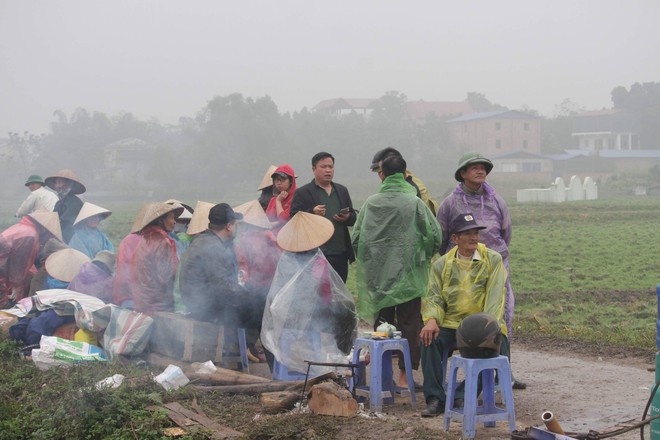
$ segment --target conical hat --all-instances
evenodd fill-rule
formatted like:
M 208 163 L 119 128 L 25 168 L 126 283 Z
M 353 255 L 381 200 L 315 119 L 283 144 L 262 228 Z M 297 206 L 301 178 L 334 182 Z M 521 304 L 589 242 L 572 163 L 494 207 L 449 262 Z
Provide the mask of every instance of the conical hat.
M 176 218 L 182 213 L 184 208 L 181 206 L 171 205 L 163 203 L 156 202 L 152 203 L 148 203 L 141 208 L 130 232 L 139 232 L 152 222 L 162 216 L 173 211 Z
M 85 201 L 79 213 L 74 222 L 74 226 L 83 221 L 97 215 L 102 215 L 103 220 L 108 217 L 113 213 L 111 211 L 94 204 Z
M 292 252 L 301 252 L 310 250 L 319 247 L 328 241 L 334 233 L 334 226 L 332 222 L 325 217 L 301 211 L 299 211 L 285 224 L 279 232 L 277 238 L 278 245 L 283 249 Z
M 116 270 L 116 254 L 107 250 L 103 250 L 98 252 L 92 261 L 102 262 L 106 267 L 113 272 Z
M 208 229 L 209 220 L 208 219 L 209 213 L 211 209 L 216 204 L 202 201 L 198 201 L 196 205 L 190 222 L 188 228 L 186 232 L 189 235 L 194 235 L 202 232 Z
M 56 177 L 64 178 L 69 180 L 73 182 L 71 193 L 76 194 L 83 194 L 86 190 L 85 186 L 81 183 L 79 179 L 73 171 L 69 169 L 65 169 L 59 171 L 53 175 L 46 178 L 45 181 L 46 185 L 52 189 L 54 189 L 54 181 Z
M 273 173 L 277 170 L 277 166 L 273 165 L 270 165 L 257 189 L 259 191 L 263 190 L 263 189 L 273 185 L 272 176 Z
M 175 205 L 183 207 L 184 209 L 177 219 L 178 220 L 190 220 L 192 217 L 192 212 L 194 211 L 190 206 L 183 203 L 175 199 L 169 199 L 164 202 L 164 203 L 172 205 Z
M 265 229 L 270 229 L 278 223 L 271 223 L 258 200 L 254 200 L 233 208 L 235 212 L 243 214 L 243 222 Z
M 50 255 L 46 260 L 45 267 L 48 274 L 60 281 L 69 282 L 78 274 L 83 264 L 91 261 L 89 257 L 83 253 L 77 250 L 69 248 L 58 251 Z
M 62 236 L 60 223 L 58 214 L 54 212 L 44 211 L 36 211 L 27 215 L 41 226 L 50 232 L 54 236 L 61 241 L 63 241 Z

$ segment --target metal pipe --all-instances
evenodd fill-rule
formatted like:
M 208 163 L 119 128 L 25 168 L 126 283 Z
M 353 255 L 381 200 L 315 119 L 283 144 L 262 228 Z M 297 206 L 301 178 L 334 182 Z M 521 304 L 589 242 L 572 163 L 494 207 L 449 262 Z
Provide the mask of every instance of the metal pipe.
M 565 434 L 561 426 L 558 421 L 555 417 L 553 413 L 549 411 L 545 411 L 541 416 L 542 419 L 548 431 L 561 435 Z

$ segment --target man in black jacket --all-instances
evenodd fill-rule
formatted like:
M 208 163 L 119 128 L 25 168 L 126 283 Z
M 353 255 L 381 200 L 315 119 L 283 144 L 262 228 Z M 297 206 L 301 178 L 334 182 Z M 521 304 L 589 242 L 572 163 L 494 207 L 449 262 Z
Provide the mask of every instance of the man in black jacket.
M 294 195 L 290 212 L 292 218 L 298 210 L 323 216 L 332 221 L 335 231 L 330 240 L 321 247 L 325 257 L 345 283 L 347 279 L 349 262 L 353 262 L 355 258 L 351 243 L 348 227 L 353 225 L 356 220 L 356 216 L 349 193 L 346 187 L 332 181 L 334 174 L 334 158 L 330 153 L 320 152 L 312 157 L 312 170 L 315 178 L 309 183 L 297 189 Z

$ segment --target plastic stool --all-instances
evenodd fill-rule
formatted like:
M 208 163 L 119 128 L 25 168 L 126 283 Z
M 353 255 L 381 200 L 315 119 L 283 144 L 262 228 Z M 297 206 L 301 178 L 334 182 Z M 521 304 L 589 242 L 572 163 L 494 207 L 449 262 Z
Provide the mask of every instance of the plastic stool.
M 475 427 L 477 423 L 483 422 L 485 427 L 494 427 L 497 420 L 508 420 L 510 433 L 516 429 L 515 413 L 510 370 L 508 358 L 504 356 L 483 359 L 465 358 L 459 355 L 453 355 L 451 363 L 449 377 L 444 419 L 444 430 L 448 431 L 452 419 L 462 421 L 462 437 L 472 439 L 475 435 Z M 457 372 L 460 367 L 465 371 L 465 383 L 464 408 L 453 408 L 457 384 Z M 494 369 L 498 372 L 504 409 L 495 406 Z M 478 377 L 482 374 L 483 388 L 483 406 L 478 406 L 477 397 Z
M 321 336 L 319 332 L 308 332 L 291 329 L 284 329 L 280 338 L 280 349 L 281 353 L 287 354 L 291 353 L 293 343 L 297 344 L 298 349 L 300 349 L 300 344 L 305 345 L 314 352 L 314 357 L 310 352 L 303 354 L 299 352 L 298 355 L 302 355 L 303 360 L 309 360 L 316 361 L 320 360 Z M 304 381 L 306 377 L 306 372 L 300 371 L 292 371 L 281 361 L 275 357 L 273 366 L 272 377 L 273 380 L 287 381 Z M 307 359 L 307 355 L 314 358 L 312 359 Z M 309 377 L 316 377 L 312 375 Z
M 223 353 L 223 357 L 222 361 L 225 366 L 232 362 L 240 363 L 241 371 L 249 374 L 249 364 L 247 352 L 246 330 L 243 328 L 237 328 L 237 337 L 239 349 L 239 356 L 231 355 L 233 356 L 225 356 Z M 226 331 L 229 328 L 225 328 Z
M 237 331 L 238 340 L 241 359 L 242 369 L 245 372 L 249 374 L 249 365 L 247 351 L 246 331 L 245 328 L 238 328 Z
M 370 401 L 370 410 L 381 413 L 383 403 L 393 403 L 395 391 L 407 390 L 410 394 L 411 404 L 414 408 L 416 401 L 412 371 L 412 363 L 407 339 L 391 339 L 379 340 L 358 338 L 355 342 L 352 364 L 358 364 L 361 350 L 366 349 L 371 353 L 369 386 L 356 386 L 356 394 L 368 394 Z M 403 353 L 408 384 L 407 388 L 395 386 L 393 381 L 392 358 L 392 351 L 399 351 Z
M 275 358 L 273 366 L 272 379 L 282 381 L 305 381 L 306 374 L 301 372 L 295 371 L 290 371 L 287 366 L 281 363 Z
M 447 391 L 447 368 L 449 355 L 449 351 L 446 347 L 443 351 L 443 354 L 441 363 L 442 383 L 446 394 Z

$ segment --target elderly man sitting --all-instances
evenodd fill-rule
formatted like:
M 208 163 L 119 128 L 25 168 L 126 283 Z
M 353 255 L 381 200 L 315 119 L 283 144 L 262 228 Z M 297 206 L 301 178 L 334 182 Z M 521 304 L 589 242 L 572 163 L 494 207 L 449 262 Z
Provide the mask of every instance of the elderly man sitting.
M 455 217 L 451 223 L 451 240 L 457 245 L 437 260 L 432 266 L 427 295 L 422 301 L 422 314 L 424 325 L 420 333 L 422 344 L 421 358 L 424 377 L 423 389 L 427 407 L 420 413 L 424 417 L 435 417 L 444 411 L 445 401 L 441 364 L 444 350 L 451 352 L 456 348 L 456 330 L 464 318 L 476 313 L 485 312 L 495 317 L 500 323 L 502 335 L 501 354 L 508 356 L 509 350 L 506 325 L 503 318 L 505 299 L 505 290 L 506 272 L 500 254 L 479 243 L 479 231 L 486 228 L 476 222 L 472 214 L 466 213 Z M 457 397 L 462 399 L 462 390 L 458 390 Z

